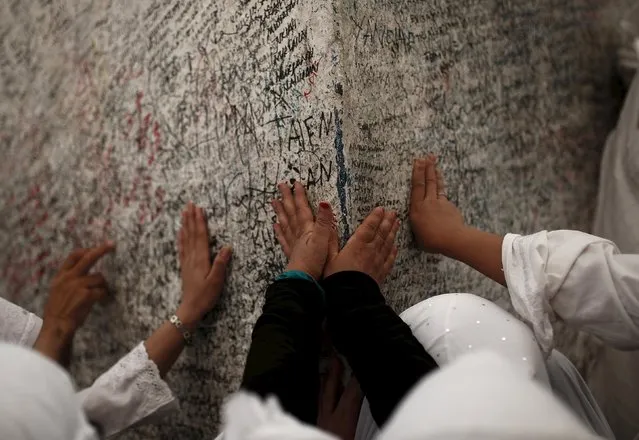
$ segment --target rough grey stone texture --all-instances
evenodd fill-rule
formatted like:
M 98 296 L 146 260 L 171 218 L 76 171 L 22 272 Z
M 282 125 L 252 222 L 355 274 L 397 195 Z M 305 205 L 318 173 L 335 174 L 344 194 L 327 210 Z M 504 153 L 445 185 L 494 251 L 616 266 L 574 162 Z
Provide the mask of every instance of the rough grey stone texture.
M 89 246 L 106 237 L 118 242 L 117 254 L 101 267 L 113 287 L 113 300 L 97 308 L 77 337 L 73 373 L 80 385 L 87 385 L 163 321 L 176 307 L 180 294 L 174 242 L 181 208 L 189 199 L 204 206 L 217 243 L 231 243 L 236 251 L 224 298 L 203 329 L 196 347 L 185 351 L 168 379 L 182 402 L 182 412 L 159 425 L 130 432 L 125 438 L 212 438 L 218 427 L 221 399 L 238 387 L 253 325 L 259 315 L 266 283 L 282 269 L 283 259 L 272 235 L 270 202 L 278 181 L 297 178 L 308 185 L 312 200 L 329 199 L 337 210 L 344 239 L 377 203 L 394 208 L 406 219 L 409 174 L 413 157 L 431 151 L 440 155 L 452 199 L 458 203 L 470 223 L 500 233 L 562 228 L 589 230 L 596 192 L 599 157 L 605 136 L 615 119 L 620 97 L 614 78 L 615 25 L 626 2 L 591 0 L 469 1 L 366 1 L 255 0 L 229 1 L 125 0 L 50 2 L 42 0 L 7 0 L 0 5 L 0 248 L 0 291 L 8 298 L 34 311 L 42 311 L 48 283 L 61 259 L 73 246 Z M 385 287 L 387 298 L 397 311 L 432 295 L 453 291 L 472 291 L 508 307 L 507 291 L 457 263 L 416 251 L 406 221 L 399 237 L 401 252 L 396 268 Z M 595 353 L 568 333 L 562 334 L 565 349 L 583 368 Z

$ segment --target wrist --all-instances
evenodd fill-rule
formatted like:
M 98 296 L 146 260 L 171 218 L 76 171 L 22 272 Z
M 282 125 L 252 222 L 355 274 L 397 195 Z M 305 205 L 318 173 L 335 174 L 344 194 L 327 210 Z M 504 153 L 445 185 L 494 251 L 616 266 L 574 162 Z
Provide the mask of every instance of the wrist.
M 322 271 L 317 272 L 309 270 L 304 264 L 302 264 L 295 262 L 289 262 L 285 270 L 288 271 L 297 271 L 302 272 L 307 274 L 311 277 L 316 281 L 320 279 Z
M 40 332 L 34 344 L 34 349 L 44 355 L 60 363 L 66 349 L 71 346 L 75 332 L 74 327 L 62 321 L 54 321 L 45 318 Z
M 190 330 L 196 329 L 197 325 L 202 318 L 203 314 L 201 313 L 195 308 L 182 303 L 178 308 L 175 314 L 180 320 L 182 322 L 183 326 Z

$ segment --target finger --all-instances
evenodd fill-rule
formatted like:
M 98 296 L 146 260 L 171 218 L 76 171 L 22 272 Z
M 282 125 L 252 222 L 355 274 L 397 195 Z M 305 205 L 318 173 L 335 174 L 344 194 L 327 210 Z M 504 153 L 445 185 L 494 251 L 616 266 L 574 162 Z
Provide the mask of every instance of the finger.
M 205 264 L 210 264 L 209 236 L 203 209 L 200 207 L 194 207 L 195 216 L 194 219 L 194 225 L 195 233 L 194 235 L 196 254 L 199 261 L 201 261 Z
M 330 234 L 328 246 L 327 262 L 331 261 L 338 255 L 339 251 L 339 242 L 338 238 L 337 229 L 335 225 L 334 225 Z
M 336 406 L 337 402 L 343 369 L 342 365 L 338 358 L 334 356 L 331 361 L 327 375 L 325 385 L 324 392 L 321 404 L 322 411 L 326 413 L 332 413 Z
M 93 273 L 95 274 L 90 274 L 82 278 L 81 282 L 83 286 L 90 288 L 99 288 L 101 287 L 106 288 L 107 284 L 106 280 L 101 273 Z
M 437 190 L 437 196 L 441 198 L 442 197 L 446 198 L 446 188 L 442 173 L 439 168 L 436 168 Z
M 398 254 L 398 250 L 396 246 L 393 246 L 384 264 L 382 272 L 382 276 L 378 283 L 381 284 L 386 277 L 391 271 L 395 263 Z
M 395 240 L 400 227 L 400 223 L 399 219 L 395 219 L 394 223 L 389 233 L 386 238 L 382 252 L 385 261 L 392 249 L 395 244 Z
M 377 240 L 379 241 L 379 245 L 383 246 L 387 239 L 390 232 L 391 232 L 392 228 L 395 223 L 397 216 L 394 211 L 387 211 L 385 214 L 383 219 L 378 229 L 377 234 Z
M 187 204 L 184 209 L 182 213 L 182 225 L 183 237 L 184 239 L 182 244 L 185 250 L 190 247 L 190 238 L 191 234 L 190 233 L 189 210 L 189 204 Z
M 282 204 L 289 219 L 289 223 L 292 227 L 294 224 L 294 220 L 296 215 L 295 202 L 290 188 L 285 182 L 281 182 L 278 186 L 278 188 L 282 197 Z
M 90 249 L 82 248 L 73 250 L 65 260 L 61 266 L 61 270 L 69 270 L 73 268 L 88 251 Z
M 368 242 L 373 241 L 376 235 L 378 229 L 384 217 L 384 209 L 381 207 L 376 207 L 364 220 L 356 232 L 360 234 L 364 240 Z
M 289 218 L 285 210 L 281 201 L 275 199 L 274 203 L 277 207 L 277 213 L 278 211 L 277 219 L 280 225 L 283 234 L 290 247 L 295 241 L 295 232 L 291 226 Z
M 335 218 L 330 203 L 323 201 L 319 203 L 317 216 L 316 223 L 316 231 L 321 238 L 327 240 L 325 243 L 329 240 L 334 229 L 334 220 Z
M 195 226 L 196 238 L 198 242 L 203 241 L 205 242 L 208 249 L 208 232 L 204 212 L 201 207 L 194 207 L 195 213 Z
M 283 234 L 287 242 L 291 244 L 294 242 L 294 234 L 291 228 L 289 221 L 288 215 L 281 201 L 277 200 L 273 200 L 272 205 L 276 214 L 277 220 L 280 225 Z
M 411 181 L 411 204 L 415 205 L 425 199 L 426 195 L 426 166 L 427 160 L 423 158 L 418 158 L 414 160 Z
M 185 254 L 184 248 L 185 234 L 184 230 L 184 226 L 182 226 L 178 232 L 178 251 L 180 260 L 184 259 L 184 252 Z
M 437 200 L 437 178 L 436 174 L 434 161 L 428 160 L 426 167 L 426 199 Z
M 98 302 L 108 297 L 108 289 L 105 287 L 95 287 L 90 289 L 89 294 L 89 295 L 94 302 Z
M 187 207 L 187 238 L 188 248 L 192 249 L 195 244 L 195 206 L 191 200 Z
M 346 386 L 338 404 L 337 411 L 343 412 L 346 416 L 348 420 L 357 420 L 361 407 L 364 396 L 358 380 L 353 376 L 352 376 Z
M 224 283 L 226 274 L 226 270 L 231 258 L 232 254 L 232 248 L 229 246 L 224 246 L 217 254 L 207 277 L 207 281 L 212 284 L 217 286 L 222 287 Z
M 114 243 L 109 241 L 99 246 L 89 249 L 80 260 L 73 268 L 73 271 L 78 274 L 84 274 L 88 272 L 103 256 L 111 252 L 115 249 Z
M 295 203 L 297 211 L 297 218 L 301 225 L 304 225 L 313 221 L 313 213 L 309 205 L 307 197 L 304 186 L 297 180 L 294 184 L 295 189 L 294 194 Z
M 287 220 L 288 216 L 285 210 L 281 201 L 276 199 L 275 199 L 271 201 L 271 204 L 273 208 L 277 218 L 278 222 L 283 223 L 281 222 Z
M 291 250 L 287 240 L 280 224 L 276 223 L 273 226 L 276 237 L 281 247 L 283 252 L 288 259 L 289 259 Z

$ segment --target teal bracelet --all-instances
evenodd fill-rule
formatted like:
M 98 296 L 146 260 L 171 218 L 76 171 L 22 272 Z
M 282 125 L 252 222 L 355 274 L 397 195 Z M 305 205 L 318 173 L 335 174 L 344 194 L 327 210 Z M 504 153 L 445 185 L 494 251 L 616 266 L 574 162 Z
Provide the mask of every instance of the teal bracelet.
M 320 291 L 323 297 L 326 295 L 323 289 L 320 285 L 312 276 L 305 272 L 297 270 L 289 270 L 282 273 L 275 278 L 275 281 L 283 280 L 288 279 L 296 279 L 309 281 L 313 282 Z

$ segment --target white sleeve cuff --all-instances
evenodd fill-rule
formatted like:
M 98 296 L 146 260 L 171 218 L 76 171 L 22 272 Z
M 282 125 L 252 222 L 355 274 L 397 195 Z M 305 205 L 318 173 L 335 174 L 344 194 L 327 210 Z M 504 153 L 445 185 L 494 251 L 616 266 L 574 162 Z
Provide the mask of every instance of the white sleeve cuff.
M 39 317 L 12 303 L 0 297 L 0 340 L 6 342 L 16 344 L 27 347 L 33 347 L 42 326 L 42 321 Z
M 551 323 L 552 309 L 549 302 L 552 293 L 547 290 L 546 274 L 544 270 L 548 253 L 546 230 L 532 235 L 522 236 L 515 234 L 507 234 L 504 238 L 502 246 L 502 261 L 505 278 L 509 294 L 514 308 L 521 317 L 532 329 L 539 345 L 543 352 L 548 355 L 553 347 L 553 328 Z
M 104 435 L 108 437 L 117 434 L 134 425 L 164 416 L 168 412 L 178 408 L 178 403 L 167 384 L 160 376 L 159 371 L 155 363 L 149 359 L 144 343 L 141 343 L 96 380 L 90 387 L 78 393 L 81 404 L 90 421 L 100 426 Z

